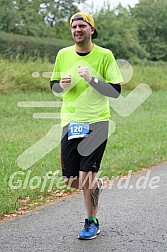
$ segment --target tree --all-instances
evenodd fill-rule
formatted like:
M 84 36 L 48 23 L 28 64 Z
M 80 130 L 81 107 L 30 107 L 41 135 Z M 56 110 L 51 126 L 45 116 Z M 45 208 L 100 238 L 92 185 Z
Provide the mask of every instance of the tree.
M 78 5 L 85 2 L 87 0 L 47 0 L 43 6 L 43 8 L 41 12 L 48 27 L 48 31 L 51 36 L 54 37 L 61 39 L 71 39 L 71 35 L 69 27 L 69 21 L 71 16 L 75 13 L 79 11 L 79 7 Z
M 122 7 L 122 5 L 119 5 L 115 10 L 111 10 L 110 6 L 108 4 L 108 8 L 104 9 L 103 7 L 100 11 L 96 16 L 96 24 L 99 35 L 98 43 L 103 46 L 112 50 L 114 50 L 113 51 L 117 58 L 126 59 L 134 58 L 138 57 L 141 58 L 146 57 L 146 53 L 140 45 L 138 40 L 138 36 L 137 27 L 135 21 L 131 16 L 128 10 Z
M 165 0 L 140 0 L 138 4 L 133 8 L 131 8 L 131 12 L 132 16 L 136 19 L 139 35 L 139 39 L 141 44 L 146 50 L 149 54 L 150 56 L 149 58 L 154 61 L 162 60 L 166 61 L 167 59 L 167 45 L 166 41 L 167 35 L 167 1 Z
M 1 5 L 0 12 L 0 29 L 1 31 L 10 32 L 15 28 L 16 16 L 17 15 L 16 12 L 15 5 L 13 1 L 11 0 L 0 0 L 0 7 Z
M 59 31 L 61 36 L 63 30 L 59 28 L 65 25 L 65 24 L 72 14 L 79 11 L 78 4 L 86 2 L 83 0 L 0 0 L 1 7 L 0 14 L 0 30 L 3 31 L 17 33 L 25 35 L 38 36 L 49 36 L 49 34 L 57 34 L 58 37 L 57 31 L 58 33 Z M 54 29 L 54 32 L 51 31 Z
M 25 35 L 38 36 L 44 36 L 46 28 L 44 27 L 46 26 L 44 22 L 43 17 L 40 12 L 41 10 L 41 5 L 43 1 L 41 0 L 27 0 L 29 1 L 21 0 L 15 0 L 15 7 L 17 11 L 17 20 L 15 24 L 15 31 L 13 32 Z
M 53 28 L 58 22 L 67 21 L 71 16 L 71 15 L 79 11 L 78 6 L 78 4 L 84 3 L 87 0 L 50 0 L 46 0 L 44 4 L 43 12 L 45 15 L 45 19 Z

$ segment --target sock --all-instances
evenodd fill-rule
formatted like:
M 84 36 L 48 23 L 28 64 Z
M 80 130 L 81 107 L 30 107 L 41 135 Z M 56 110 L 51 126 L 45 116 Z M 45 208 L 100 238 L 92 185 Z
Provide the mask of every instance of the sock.
M 89 221 L 93 220 L 96 225 L 97 223 L 96 215 L 95 217 L 88 217 L 87 215 L 86 219 L 90 220 Z

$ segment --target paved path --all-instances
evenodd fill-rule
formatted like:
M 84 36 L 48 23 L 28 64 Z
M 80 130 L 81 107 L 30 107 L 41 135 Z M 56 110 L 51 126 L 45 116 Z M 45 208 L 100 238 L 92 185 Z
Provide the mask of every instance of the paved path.
M 104 252 L 109 252 L 113 251 L 120 252 L 167 252 L 167 163 L 164 164 L 151 168 L 150 171 L 145 171 L 132 176 L 129 181 L 127 189 L 120 189 L 121 186 L 127 186 L 124 179 L 120 185 L 120 180 L 114 182 L 112 189 L 105 189 L 101 196 L 98 216 L 101 226 L 101 233 L 96 239 L 89 241 L 81 241 L 76 238 L 78 233 L 84 224 L 82 222 L 85 215 L 82 193 L 77 195 L 70 196 L 62 200 L 55 201 L 54 205 L 39 208 L 32 212 L 12 220 L 0 224 L 0 252 L 76 252 L 91 252 L 95 251 Z M 146 176 L 147 180 L 144 185 L 144 177 L 140 176 Z M 150 189 L 151 185 L 158 188 L 154 189 Z M 138 188 L 142 186 L 147 187 L 144 189 Z M 158 176 L 160 180 L 158 183 Z

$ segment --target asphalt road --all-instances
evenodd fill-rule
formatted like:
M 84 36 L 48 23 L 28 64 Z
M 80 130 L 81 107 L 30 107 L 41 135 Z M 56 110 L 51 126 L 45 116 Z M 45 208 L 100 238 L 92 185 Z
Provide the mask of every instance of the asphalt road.
M 101 195 L 98 216 L 100 222 L 101 232 L 96 239 L 87 241 L 79 240 L 77 238 L 78 233 L 83 226 L 85 213 L 82 193 L 70 196 L 64 199 L 57 200 L 50 206 L 44 206 L 13 220 L 7 221 L 0 223 L 0 252 L 59 252 L 63 251 L 70 252 L 88 252 L 99 251 L 108 252 L 112 251 L 121 252 L 167 252 L 167 163 L 166 163 L 129 177 L 129 182 L 126 177 L 121 181 L 120 179 L 111 184 L 109 188 L 104 189 Z

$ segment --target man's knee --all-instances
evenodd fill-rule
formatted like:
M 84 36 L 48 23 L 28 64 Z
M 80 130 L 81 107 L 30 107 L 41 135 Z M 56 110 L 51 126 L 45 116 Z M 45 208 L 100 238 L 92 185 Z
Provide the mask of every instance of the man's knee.
M 96 175 L 97 173 L 89 171 L 90 172 L 81 172 L 80 174 L 80 178 L 79 185 L 80 189 L 86 190 L 88 189 L 92 190 L 93 189 L 97 186 L 97 182 Z
M 77 190 L 78 186 L 79 181 L 78 183 L 79 180 L 78 177 L 73 177 L 71 176 L 70 178 L 66 177 L 64 177 L 64 183 L 69 187 L 76 188 Z

